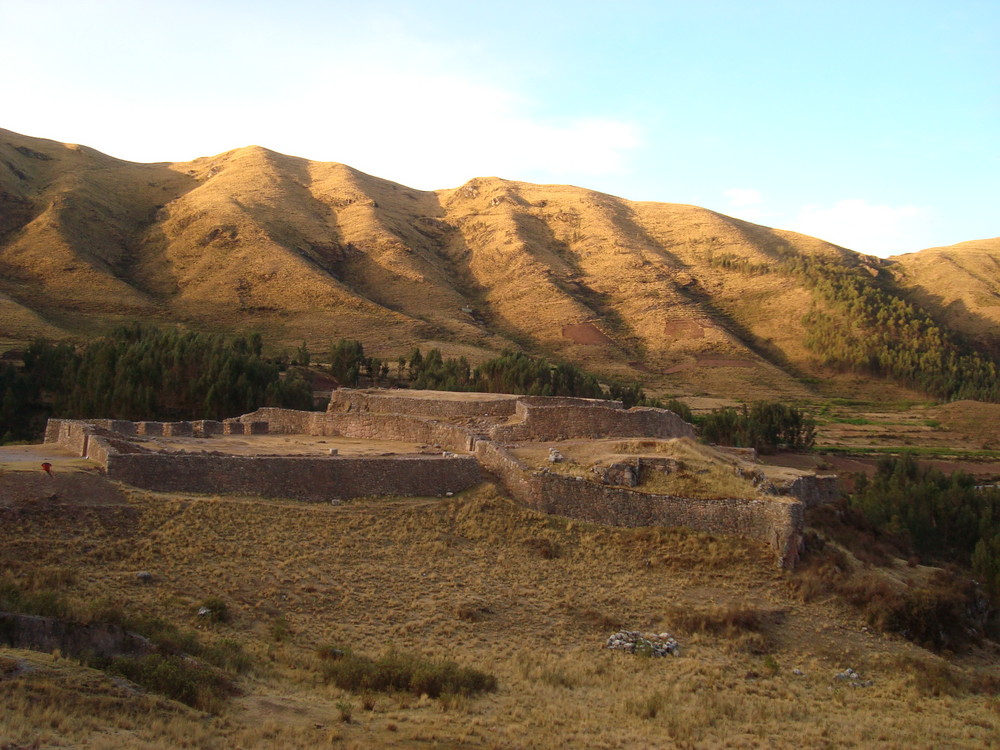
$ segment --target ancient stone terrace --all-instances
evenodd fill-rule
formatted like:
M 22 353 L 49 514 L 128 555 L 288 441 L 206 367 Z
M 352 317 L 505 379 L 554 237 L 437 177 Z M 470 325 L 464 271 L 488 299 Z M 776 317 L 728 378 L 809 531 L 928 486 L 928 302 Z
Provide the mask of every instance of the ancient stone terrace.
M 645 408 L 625 409 L 619 401 L 400 390 L 338 390 L 333 392 L 327 412 L 264 408 L 234 420 L 160 423 L 111 420 L 50 420 L 45 441 L 59 444 L 98 463 L 111 478 L 155 491 L 247 494 L 327 502 L 345 498 L 374 495 L 441 496 L 465 490 L 491 475 L 518 501 L 542 511 L 593 522 L 623 526 L 682 525 L 706 532 L 747 536 L 770 545 L 783 565 L 793 564 L 800 546 L 804 503 L 825 501 L 836 495 L 835 478 L 818 478 L 801 473 L 784 484 L 785 497 L 750 490 L 737 497 L 685 497 L 651 492 L 612 477 L 629 475 L 594 466 L 594 474 L 572 475 L 529 464 L 514 454 L 518 445 L 560 445 L 559 441 L 609 441 L 637 438 L 655 454 L 671 441 L 695 439 L 695 429 L 668 410 Z M 636 476 L 644 464 L 666 472 L 672 462 L 659 456 L 635 457 Z M 725 467 L 743 476 L 749 469 L 731 457 Z

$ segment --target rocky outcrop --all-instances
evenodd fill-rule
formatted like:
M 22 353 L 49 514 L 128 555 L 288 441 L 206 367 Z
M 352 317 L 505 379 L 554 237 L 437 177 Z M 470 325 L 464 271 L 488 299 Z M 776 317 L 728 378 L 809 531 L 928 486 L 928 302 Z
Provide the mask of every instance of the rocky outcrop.
M 118 625 L 107 623 L 83 624 L 55 618 L 0 612 L 0 642 L 8 647 L 50 652 L 57 650 L 66 655 L 103 659 L 124 655 L 139 656 L 151 653 L 156 649 L 148 639 L 126 630 Z

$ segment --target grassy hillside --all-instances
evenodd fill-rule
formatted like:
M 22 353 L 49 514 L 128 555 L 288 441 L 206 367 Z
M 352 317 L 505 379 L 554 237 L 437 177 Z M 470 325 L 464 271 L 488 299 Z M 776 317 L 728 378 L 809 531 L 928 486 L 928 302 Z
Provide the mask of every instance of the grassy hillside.
M 949 247 L 934 248 L 895 257 L 890 267 L 913 300 L 955 329 L 960 331 L 995 353 L 1000 353 L 1000 237 L 959 243 Z
M 679 529 L 608 529 L 546 516 L 517 507 L 487 486 L 450 499 L 374 500 L 327 506 L 245 499 L 150 494 L 82 483 L 79 497 L 66 485 L 59 497 L 5 492 L 0 548 L 3 579 L 44 600 L 43 591 L 56 592 L 79 617 L 116 611 L 136 620 L 157 618 L 193 635 L 204 653 L 223 653 L 240 694 L 213 705 L 215 716 L 132 688 L 70 658 L 0 649 L 0 742 L 45 746 L 57 742 L 104 747 L 491 747 L 495 748 L 728 746 L 735 747 L 985 747 L 1000 730 L 993 657 L 974 651 L 949 662 L 900 639 L 870 632 L 859 614 L 774 567 L 769 550 L 738 539 L 716 538 Z M 323 679 L 333 647 L 375 657 L 386 653 L 447 659 L 497 677 L 496 692 L 433 699 L 407 693 L 351 692 Z M 672 633 L 681 642 L 681 657 L 655 660 L 602 649 L 608 636 L 620 628 Z M 228 618 L 198 617 L 199 606 L 220 599 Z M 837 676 L 850 666 L 871 686 L 853 687 Z M 926 573 L 900 565 L 891 575 L 903 577 Z M 152 573 L 150 585 L 135 579 L 138 570 Z
M 877 293 L 878 305 L 891 305 L 903 295 L 947 330 L 989 337 L 984 326 L 974 331 L 954 312 L 958 305 L 989 307 L 985 289 L 997 284 L 993 246 L 979 246 L 938 303 L 919 291 L 927 282 L 907 256 L 891 264 L 806 236 L 743 222 L 693 206 L 634 202 L 580 188 L 479 178 L 453 190 L 419 191 L 342 166 L 286 156 L 255 146 L 178 164 L 133 164 L 86 149 L 0 131 L 0 320 L 11 344 L 34 335 L 88 336 L 133 317 L 206 329 L 263 333 L 265 339 L 296 347 L 304 340 L 318 353 L 339 337 L 360 339 L 371 354 L 391 359 L 418 346 L 479 362 L 509 345 L 573 362 L 609 378 L 644 381 L 651 389 L 691 394 L 808 397 L 811 388 L 858 391 L 840 360 L 808 343 L 817 319 L 866 340 L 875 325 L 846 307 L 819 283 L 838 275 Z M 893 397 L 906 396 L 907 378 L 863 368 L 865 387 L 889 374 Z M 974 249 L 956 248 L 949 256 L 966 258 Z M 974 275 L 984 287 L 965 284 Z

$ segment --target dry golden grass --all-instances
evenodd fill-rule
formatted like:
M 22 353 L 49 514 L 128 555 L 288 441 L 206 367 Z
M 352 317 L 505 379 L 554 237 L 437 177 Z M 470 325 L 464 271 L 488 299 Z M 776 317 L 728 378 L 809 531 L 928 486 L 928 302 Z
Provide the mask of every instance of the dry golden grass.
M 420 191 L 370 176 L 340 164 L 312 162 L 254 146 L 178 164 L 132 164 L 88 150 L 2 131 L 0 154 L 24 176 L 0 172 L 0 188 L 17 199 L 0 222 L 0 321 L 11 338 L 42 334 L 95 334 L 130 316 L 224 331 L 258 329 L 273 346 L 297 347 L 304 339 L 317 354 L 339 337 L 361 339 L 369 353 L 392 359 L 418 345 L 479 362 L 511 344 L 572 361 L 612 379 L 644 382 L 648 391 L 760 398 L 808 398 L 808 389 L 774 362 L 788 361 L 802 374 L 821 374 L 802 344 L 801 314 L 813 303 L 813 294 L 788 275 L 744 273 L 712 262 L 726 256 L 761 268 L 775 265 L 775 244 L 833 260 L 856 260 L 853 253 L 813 238 L 750 224 L 692 206 L 635 202 L 574 187 L 478 178 L 456 189 Z M 611 343 L 581 345 L 563 335 L 564 326 L 594 324 Z M 136 238 L 126 251 L 120 238 Z M 853 386 L 834 378 L 837 389 Z
M 997 671 L 969 661 L 954 667 L 901 641 L 864 632 L 858 617 L 823 599 L 806 606 L 774 565 L 769 550 L 745 541 L 673 529 L 611 529 L 555 518 L 522 509 L 485 486 L 454 499 L 358 501 L 337 507 L 230 498 L 160 495 L 129 490 L 127 507 L 61 509 L 57 512 L 19 512 L 0 528 L 0 561 L 13 577 L 39 570 L 35 584 L 57 586 L 74 601 L 108 600 L 132 615 L 155 615 L 195 630 L 204 642 L 230 638 L 244 645 L 256 667 L 239 681 L 245 693 L 214 718 L 122 686 L 67 659 L 3 650 L 0 655 L 38 665 L 33 672 L 0 674 L 0 742 L 126 747 L 440 747 L 547 748 L 554 747 L 653 748 L 689 745 L 711 747 L 985 747 L 1000 731 L 997 700 L 976 690 L 974 680 Z M 315 649 L 323 644 L 342 644 L 374 657 L 389 649 L 453 661 L 496 675 L 500 690 L 483 696 L 430 700 L 404 694 L 353 695 L 323 683 Z M 682 640 L 682 657 L 646 660 L 602 649 L 606 636 L 620 627 L 673 632 Z M 205 624 L 193 612 L 210 595 L 224 599 L 233 615 L 230 624 Z M 876 683 L 868 689 L 848 689 L 832 677 L 849 665 Z M 133 576 L 138 569 L 153 572 L 156 583 L 142 586 Z
M 893 258 L 897 278 L 903 286 L 909 289 L 914 299 L 950 326 L 975 338 L 990 340 L 995 347 L 997 340 L 997 326 L 1000 322 L 1000 280 L 997 273 L 997 256 L 1000 251 L 1000 237 L 959 243 L 948 247 L 931 248 Z
M 653 468 L 644 468 L 640 475 L 638 489 L 645 492 L 699 498 L 733 497 L 748 498 L 769 497 L 748 479 L 738 473 L 739 468 L 747 472 L 763 470 L 771 480 L 780 482 L 798 473 L 792 470 L 746 462 L 729 453 L 687 438 L 658 440 L 578 440 L 522 445 L 512 450 L 516 456 L 535 468 L 544 468 L 552 472 L 569 476 L 580 476 L 597 482 L 593 467 L 604 467 L 619 462 L 633 460 L 639 456 L 674 459 L 677 463 L 677 470 L 666 472 Z M 549 449 L 554 447 L 566 457 L 566 462 L 552 463 L 548 460 Z

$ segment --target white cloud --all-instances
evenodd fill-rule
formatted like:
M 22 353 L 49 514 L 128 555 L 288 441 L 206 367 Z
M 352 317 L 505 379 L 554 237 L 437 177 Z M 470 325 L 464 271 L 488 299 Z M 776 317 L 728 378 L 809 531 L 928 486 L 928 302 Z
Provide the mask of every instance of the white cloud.
M 289 25 L 276 19 L 274 32 L 257 16 L 241 18 L 227 39 L 169 54 L 180 32 L 191 24 L 168 15 L 154 31 L 155 41 L 134 42 L 131 35 L 111 35 L 80 10 L 73 20 L 105 41 L 102 46 L 62 21 L 60 39 L 77 51 L 85 63 L 69 67 L 54 57 L 63 53 L 55 43 L 39 52 L 26 40 L 15 40 L 20 49 L 0 48 L 0 60 L 32 59 L 32 76 L 13 75 L 14 65 L 0 66 L 0 84 L 18 108 L 2 126 L 32 135 L 85 144 L 117 157 L 137 161 L 183 161 L 253 144 L 316 160 L 341 162 L 375 175 L 425 189 L 455 187 L 476 176 L 498 175 L 516 179 L 584 184 L 594 176 L 627 174 L 631 154 L 643 141 L 639 127 L 587 101 L 551 117 L 558 104 L 546 98 L 533 78 L 538 72 L 510 61 L 508 49 L 482 47 L 475 39 L 441 39 L 426 27 L 411 30 L 404 20 L 379 11 L 319 14 L 314 30 L 294 28 L 305 35 L 300 43 L 287 44 Z M 82 40 L 105 52 L 98 62 L 81 52 Z M 99 0 L 103 9 L 125 7 L 120 0 Z M 110 23 L 119 16 L 108 11 L 100 19 Z
M 729 205 L 722 210 L 725 214 L 747 221 L 758 223 L 765 223 L 772 218 L 773 214 L 761 206 L 764 199 L 762 193 L 758 189 L 732 188 L 721 192 L 728 200 Z
M 760 203 L 762 199 L 762 195 L 760 191 L 755 189 L 749 189 L 734 188 L 723 191 L 723 195 L 729 198 L 730 204 L 735 207 L 741 207 L 754 205 Z
M 305 113 L 290 120 L 284 116 L 268 125 L 267 145 L 314 159 L 340 161 L 375 174 L 420 188 L 454 187 L 475 176 L 497 175 L 518 179 L 571 181 L 574 175 L 587 176 L 620 173 L 626 169 L 627 154 L 642 143 L 637 125 L 611 118 L 582 116 L 553 122 L 533 115 L 533 103 L 513 91 L 452 74 L 369 70 L 346 75 L 306 93 L 302 101 L 290 103 L 289 111 Z
M 863 199 L 843 199 L 828 207 L 812 204 L 801 206 L 797 216 L 786 228 L 820 238 L 862 253 L 884 256 L 909 251 L 914 247 L 920 247 L 921 232 L 928 218 L 926 209 L 911 205 L 894 206 L 870 204 Z

